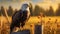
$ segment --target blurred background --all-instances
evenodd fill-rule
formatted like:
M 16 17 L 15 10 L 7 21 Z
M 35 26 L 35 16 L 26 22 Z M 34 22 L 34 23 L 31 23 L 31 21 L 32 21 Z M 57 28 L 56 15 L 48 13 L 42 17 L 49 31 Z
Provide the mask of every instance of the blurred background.
M 42 32 L 41 33 L 44 34 L 60 34 L 60 0 L 0 0 L 0 34 L 9 34 L 9 30 L 11 29 L 9 29 L 11 21 L 12 21 L 12 16 L 16 11 L 20 10 L 21 6 L 24 2 L 28 2 L 27 3 L 29 2 L 32 8 L 30 9 L 31 11 L 31 17 L 30 18 L 24 27 L 24 29 L 26 29 L 30 30 L 30 34 L 36 34 L 40 34 L 40 32 L 40 31 L 37 30 L 40 30 L 42 29 Z M 36 33 L 36 31 L 37 31 L 39 32 Z M 40 27 L 40 28 L 39 29 L 39 27 Z

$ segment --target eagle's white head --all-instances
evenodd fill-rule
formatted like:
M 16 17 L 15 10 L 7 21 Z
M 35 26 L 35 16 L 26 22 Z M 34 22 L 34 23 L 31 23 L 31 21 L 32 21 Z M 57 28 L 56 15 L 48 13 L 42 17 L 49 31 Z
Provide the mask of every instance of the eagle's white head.
M 24 10 L 28 11 L 27 17 L 28 16 L 30 16 L 30 4 L 28 3 L 24 3 L 23 5 L 22 3 L 21 9 L 22 11 L 26 11 Z
M 24 3 L 21 8 L 21 10 L 24 10 L 22 11 L 27 10 L 29 11 L 30 6 L 29 3 Z

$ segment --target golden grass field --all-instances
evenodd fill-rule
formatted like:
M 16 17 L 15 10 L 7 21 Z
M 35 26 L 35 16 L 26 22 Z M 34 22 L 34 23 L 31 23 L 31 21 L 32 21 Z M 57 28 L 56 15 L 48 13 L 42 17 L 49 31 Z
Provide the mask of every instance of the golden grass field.
M 60 27 L 58 27 L 56 26 L 57 24 L 55 24 L 55 22 L 57 18 L 57 23 L 60 25 L 60 17 L 42 17 L 42 18 L 41 17 L 39 18 L 37 16 L 32 16 L 32 17 L 30 17 L 30 19 L 27 21 L 26 25 L 24 26 L 25 29 L 30 29 L 31 30 L 31 34 L 34 34 L 34 25 L 41 23 L 41 20 L 42 20 L 42 23 L 43 23 L 44 27 L 43 27 L 43 32 L 44 32 L 44 34 L 46 34 L 46 32 L 49 30 L 50 31 L 49 28 L 52 30 L 54 30 L 54 31 L 58 29 L 60 29 Z M 11 23 L 12 20 L 11 17 L 9 17 L 7 18 L 7 17 L 4 17 L 2 16 L 0 17 L 0 29 L 1 31 L 0 31 L 1 33 L 0 34 L 8 34 L 9 31 L 10 24 L 8 23 L 8 20 Z M 49 21 L 49 18 L 51 18 L 50 23 L 47 23 Z M 30 25 L 33 25 L 31 28 Z M 54 34 L 56 34 L 55 32 Z M 57 33 L 60 34 L 60 33 Z M 54 29 L 56 29 L 54 30 Z M 50 33 L 50 34 L 52 34 Z M 45 32 L 46 31 L 46 32 Z M 60 31 L 59 32 L 60 32 Z

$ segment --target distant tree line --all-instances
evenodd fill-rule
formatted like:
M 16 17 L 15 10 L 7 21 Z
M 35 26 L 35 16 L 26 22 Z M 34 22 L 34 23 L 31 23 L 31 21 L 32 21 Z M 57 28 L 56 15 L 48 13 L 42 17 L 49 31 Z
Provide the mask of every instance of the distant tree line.
M 0 11 L 0 16 L 3 16 L 1 15 L 6 16 L 5 10 L 6 12 L 7 12 L 8 16 L 12 16 L 13 12 L 13 9 L 10 5 L 9 8 L 6 10 L 4 8 L 2 5 Z
M 60 4 L 58 4 L 58 7 L 55 12 L 53 9 L 51 5 L 49 8 L 50 9 L 45 10 L 41 7 L 39 5 L 35 5 L 34 10 L 32 4 L 30 2 L 31 8 L 30 7 L 31 15 L 32 16 L 40 16 L 41 14 L 41 13 L 46 16 L 60 16 Z M 12 6 L 9 6 L 9 7 L 6 11 L 8 15 L 8 16 L 12 16 L 14 12 L 18 11 L 16 10 L 18 9 L 13 10 Z M 0 11 L 0 17 L 1 15 L 6 16 L 4 7 L 2 5 Z
M 50 9 L 45 10 L 41 7 L 37 5 L 36 4 L 33 12 L 34 16 L 39 16 L 41 12 L 42 13 L 44 14 L 42 15 L 49 16 L 60 16 L 60 4 L 58 4 L 58 7 L 55 12 L 52 7 L 51 5 L 49 8 Z

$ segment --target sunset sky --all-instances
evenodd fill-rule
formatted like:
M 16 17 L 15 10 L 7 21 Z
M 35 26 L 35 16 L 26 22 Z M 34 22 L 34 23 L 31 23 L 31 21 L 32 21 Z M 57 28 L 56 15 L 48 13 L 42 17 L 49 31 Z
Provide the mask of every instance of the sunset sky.
M 50 5 L 51 6 L 55 9 L 53 10 L 57 9 L 58 3 L 60 3 L 60 0 L 0 0 L 0 8 L 3 4 L 4 8 L 8 8 L 10 4 L 15 10 L 15 8 L 20 9 L 21 3 L 26 2 L 32 2 L 33 6 L 36 4 L 44 8 L 44 9 L 48 9 Z

